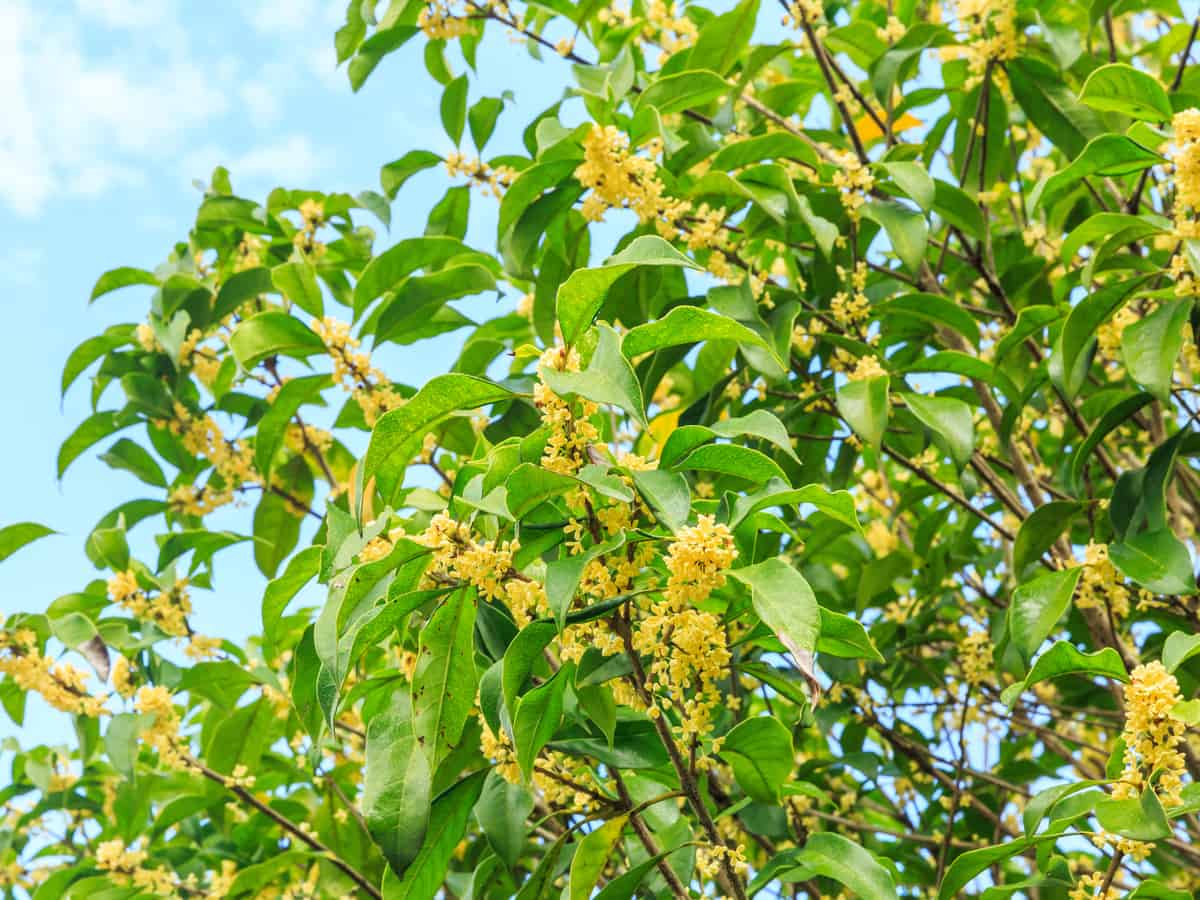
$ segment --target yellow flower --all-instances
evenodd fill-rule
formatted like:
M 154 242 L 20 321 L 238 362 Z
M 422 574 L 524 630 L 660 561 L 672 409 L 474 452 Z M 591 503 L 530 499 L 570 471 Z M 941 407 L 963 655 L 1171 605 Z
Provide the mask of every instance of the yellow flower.
M 1186 728 L 1185 724 L 1171 715 L 1171 710 L 1182 698 L 1177 680 L 1158 660 L 1135 667 L 1125 691 L 1126 719 L 1122 736 L 1125 743 L 1124 766 L 1120 780 L 1114 787 L 1113 797 L 1124 798 L 1136 796 L 1150 783 L 1151 776 L 1157 774 L 1156 789 L 1164 806 L 1177 806 L 1181 804 L 1182 777 L 1185 770 L 1185 759 L 1178 748 Z
M 852 381 L 857 381 L 887 375 L 886 371 L 882 366 L 876 356 L 868 356 L 858 359 L 855 369 L 848 374 L 848 378 Z

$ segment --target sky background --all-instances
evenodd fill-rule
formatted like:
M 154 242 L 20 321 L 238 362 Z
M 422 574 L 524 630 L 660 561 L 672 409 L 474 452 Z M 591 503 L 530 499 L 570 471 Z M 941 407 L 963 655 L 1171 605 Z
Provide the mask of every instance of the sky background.
M 379 190 L 379 167 L 413 149 L 452 150 L 439 121 L 440 88 L 425 72 L 418 39 L 385 60 L 357 95 L 336 65 L 332 36 L 344 18 L 345 0 L 205 0 L 0 0 L 0 292 L 6 340 L 0 363 L 0 420 L 7 424 L 0 445 L 0 525 L 37 521 L 62 532 L 26 547 L 0 566 L 0 612 L 39 611 L 60 595 L 80 590 L 99 574 L 83 555 L 83 540 L 97 521 L 120 502 L 155 493 L 128 473 L 111 470 L 95 457 L 116 439 L 110 438 L 76 461 L 59 485 L 54 463 L 60 442 L 90 413 L 88 377 L 81 378 L 62 402 L 59 390 L 62 365 L 73 347 L 115 323 L 144 320 L 150 289 L 132 287 L 87 304 L 98 275 L 120 265 L 153 269 L 188 231 L 201 197 L 193 181 L 206 181 L 217 163 L 229 167 L 237 194 L 261 201 L 274 186 L 340 191 Z M 480 50 L 480 72 L 504 81 L 488 89 L 473 79 L 470 100 L 512 89 L 518 106 L 502 115 L 487 155 L 516 150 L 524 123 L 558 97 L 568 76 L 566 63 L 553 58 L 540 65 L 497 32 Z M 214 592 L 194 592 L 194 625 L 200 632 L 238 638 L 259 631 L 262 579 L 245 544 L 219 556 Z M 377 249 L 423 231 L 428 211 L 451 182 L 440 167 L 411 180 L 394 202 L 391 232 L 366 215 L 363 220 L 379 230 Z M 392 380 L 416 384 L 445 369 L 460 338 L 453 335 L 387 356 L 385 366 Z M 494 247 L 496 201 L 473 195 L 470 240 L 482 248 Z M 69 734 L 67 719 L 31 701 L 32 735 Z M 212 526 L 249 531 L 250 507 L 211 517 Z M 152 561 L 149 523 L 133 532 L 135 556 Z M 484 317 L 496 297 L 468 301 Z M 446 54 L 456 74 L 465 68 L 456 49 Z M 0 735 L 22 733 L 0 716 Z M 545 66 L 562 68 L 554 78 L 545 78 Z M 120 404 L 115 390 L 102 409 Z

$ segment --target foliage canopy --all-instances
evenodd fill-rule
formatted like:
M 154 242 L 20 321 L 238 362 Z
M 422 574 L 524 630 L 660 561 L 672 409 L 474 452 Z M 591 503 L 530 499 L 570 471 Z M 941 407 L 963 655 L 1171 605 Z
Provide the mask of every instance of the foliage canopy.
M 77 744 L 16 749 L 0 846 L 4 886 L 38 898 L 157 896 L 587 898 L 789 895 L 813 897 L 1190 897 L 1200 885 L 1200 604 L 1193 564 L 1200 497 L 1196 267 L 1200 254 L 1200 75 L 1187 64 L 1197 32 L 1171 0 L 1078 3 L 983 0 L 723 5 L 605 4 L 352 0 L 335 45 L 355 90 L 393 53 L 423 52 L 454 153 L 411 147 L 381 170 L 381 190 L 352 195 L 285 188 L 243 199 L 218 168 L 187 235 L 154 271 L 118 267 L 99 278 L 91 300 L 128 287 L 147 293 L 147 320 L 113 326 L 69 355 L 63 392 L 90 373 L 93 412 L 61 446 L 58 475 L 93 448 L 145 486 L 96 525 L 83 547 L 98 577 L 0 631 L 0 704 L 21 723 L 31 694 L 75 721 Z M 194 633 L 188 618 L 230 547 L 249 541 L 264 577 L 260 634 L 243 644 Z M 565 89 L 502 153 L 480 161 L 502 118 L 519 115 L 501 73 L 476 69 L 480 41 L 516 39 Z M 444 375 L 410 386 L 363 347 L 412 346 L 453 332 L 459 349 Z M 381 240 L 406 181 L 438 167 L 453 181 L 420 234 Z M 483 203 L 497 206 L 494 246 L 467 244 L 468 219 Z M 0 529 L 0 560 L 51 530 L 26 522 Z M 205 525 L 228 505 L 246 507 L 236 531 Z

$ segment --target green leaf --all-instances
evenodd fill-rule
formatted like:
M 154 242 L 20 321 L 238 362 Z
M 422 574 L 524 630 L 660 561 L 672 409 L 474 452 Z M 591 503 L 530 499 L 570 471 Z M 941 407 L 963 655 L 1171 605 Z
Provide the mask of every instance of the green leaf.
M 446 265 L 453 258 L 468 255 L 471 251 L 457 238 L 438 235 L 413 238 L 403 240 L 371 259 L 364 268 L 355 286 L 353 303 L 355 316 L 359 315 L 376 299 L 386 292 L 394 290 L 417 269 L 434 270 Z
M 1060 257 L 1065 264 L 1070 265 L 1083 246 L 1095 243 L 1106 243 L 1114 235 L 1128 236 L 1133 241 L 1170 230 L 1171 226 L 1170 220 L 1153 214 L 1135 215 L 1112 212 L 1101 212 L 1091 216 L 1081 224 L 1071 230 L 1061 248 Z
M 509 390 L 484 379 L 462 374 L 435 376 L 403 406 L 385 414 L 376 422 L 362 466 L 364 484 L 374 477 L 385 502 L 394 502 L 410 462 L 419 451 L 427 433 L 455 412 L 495 403 L 513 397 Z
M 112 468 L 128 471 L 144 482 L 152 486 L 166 488 L 167 482 L 160 466 L 151 454 L 140 445 L 126 438 L 121 438 L 105 453 L 98 457 Z
M 511 868 L 517 861 L 525 843 L 528 827 L 526 821 L 534 806 L 534 797 L 525 787 L 509 783 L 493 768 L 488 774 L 474 812 L 489 843 L 500 859 Z
M 1132 840 L 1151 842 L 1172 837 L 1172 830 L 1162 806 L 1153 790 L 1147 789 L 1139 797 L 1124 799 L 1105 798 L 1096 802 L 1095 815 L 1104 830 Z
M 127 779 L 134 777 L 139 748 L 139 735 L 142 729 L 151 724 L 152 716 L 130 713 L 117 713 L 112 718 L 105 732 L 104 742 L 105 750 L 115 770 Z
M 1070 158 L 1075 158 L 1083 149 L 1088 140 L 1104 132 L 1103 123 L 1095 112 L 1078 102 L 1052 67 L 1038 59 L 1026 55 L 1009 61 L 1005 66 L 1015 98 L 1033 124 Z
M 420 853 L 430 815 L 432 778 L 430 765 L 414 731 L 412 702 L 407 693 L 397 692 L 393 697 L 391 708 L 377 713 L 367 724 L 362 810 L 369 831 L 395 873 L 401 873 Z
M 921 213 L 899 203 L 884 201 L 870 201 L 861 208 L 863 215 L 881 225 L 887 234 L 893 250 L 897 256 L 911 272 L 919 271 L 923 260 L 928 239 L 928 224 Z
M 1082 571 L 1082 567 L 1074 567 L 1042 575 L 1017 587 L 1013 592 L 1008 621 L 1009 631 L 1014 644 L 1027 660 L 1032 658 L 1069 608 L 1074 591 Z
M 113 350 L 132 342 L 134 335 L 134 328 L 129 325 L 116 325 L 109 328 L 102 334 L 85 340 L 71 352 L 64 366 L 61 378 L 61 394 L 65 396 L 68 389 L 80 375 L 98 359 L 105 356 Z
M 464 128 L 466 116 L 468 88 L 468 80 L 465 73 L 456 78 L 447 85 L 443 93 L 440 104 L 440 110 L 441 120 L 446 133 L 456 146 L 460 144 Z
M 433 615 L 420 634 L 418 657 L 412 680 L 413 730 L 433 770 L 456 747 L 474 703 L 477 681 L 473 655 L 475 608 L 475 591 L 463 588 L 451 593 Z
M 1088 349 L 1094 344 L 1096 332 L 1127 300 L 1130 294 L 1142 283 L 1143 279 L 1132 279 L 1108 285 L 1092 292 L 1072 308 L 1063 327 L 1055 357 L 1061 356 L 1061 368 L 1056 377 L 1069 397 L 1073 397 L 1079 390 L 1086 376 L 1089 363 Z M 1056 374 L 1052 368 L 1052 376 Z
M 1119 176 L 1137 172 L 1162 162 L 1160 155 L 1123 135 L 1105 134 L 1092 139 L 1078 156 L 1072 162 L 1035 188 L 1031 201 L 1033 208 L 1052 205 L 1065 192 L 1082 180 L 1092 175 Z
M 1022 814 L 1023 827 L 1026 835 L 1032 837 L 1043 819 L 1050 815 L 1057 804 L 1068 797 L 1107 783 L 1102 780 L 1086 780 L 1078 782 L 1053 786 L 1040 791 L 1031 798 Z
M 962 896 L 961 891 L 978 875 L 993 865 L 1024 851 L 1033 842 L 1028 838 L 1020 838 L 1001 845 L 985 847 L 968 851 L 956 857 L 947 869 L 937 895 L 938 900 L 948 900 Z
M 860 845 L 841 835 L 831 832 L 818 832 L 810 836 L 796 856 L 796 861 L 814 874 L 833 879 L 846 886 L 854 897 L 864 900 L 896 900 L 897 894 L 891 873 L 869 852 Z
M 139 285 L 159 285 L 159 279 L 152 273 L 135 267 L 121 267 L 106 272 L 98 279 L 90 295 L 89 302 L 93 302 L 101 296 L 128 286 Z
M 1134 322 L 1124 329 L 1122 336 L 1122 352 L 1127 369 L 1132 379 L 1164 403 L 1168 402 L 1172 385 L 1173 371 L 1184 341 L 1184 330 L 1195 302 L 1190 297 L 1164 303 L 1149 315 Z
M 471 106 L 468 112 L 468 122 L 472 139 L 478 151 L 482 152 L 495 128 L 496 121 L 503 108 L 504 103 L 500 98 L 484 97 Z
M 776 507 L 800 506 L 804 504 L 810 504 L 829 517 L 848 526 L 860 534 L 864 533 L 855 509 L 853 496 L 847 491 L 831 491 L 820 484 L 809 484 L 793 490 L 783 481 L 770 481 L 756 493 L 741 495 L 735 500 L 728 527 L 733 529 L 746 518 L 761 509 Z
M 280 293 L 305 312 L 318 319 L 324 316 L 324 305 L 323 296 L 312 266 L 305 262 L 297 261 L 278 265 L 271 270 L 271 280 L 273 285 Z
M 639 266 L 672 266 L 700 269 L 700 267 L 659 236 L 643 235 L 633 240 L 624 250 L 610 258 L 600 267 L 575 270 L 558 289 L 556 297 L 556 313 L 565 343 L 572 346 L 598 312 L 609 289 L 618 278 Z
M 537 757 L 541 750 L 554 736 L 562 720 L 565 687 L 569 679 L 563 675 L 569 670 L 563 666 L 549 680 L 534 688 L 522 696 L 517 704 L 513 720 L 513 745 L 524 779 L 528 783 Z
M 1200 634 L 1190 634 L 1180 631 L 1175 631 L 1168 636 L 1164 643 L 1162 653 L 1162 663 L 1168 672 L 1174 673 L 1186 660 L 1200 653 Z
M 301 517 L 287 499 L 270 492 L 263 492 L 255 509 L 253 520 L 253 530 L 254 538 L 253 553 L 258 570 L 267 578 L 273 578 L 280 564 L 291 554 L 299 538 Z
M 775 479 L 787 482 L 787 476 L 775 461 L 760 451 L 734 444 L 709 444 L 701 446 L 689 453 L 681 460 L 673 464 L 672 468 L 687 471 L 697 470 L 714 472 L 748 480 L 757 484 L 764 484 Z
M 545 592 L 547 597 L 547 603 L 554 616 L 558 631 L 562 630 L 583 573 L 589 563 L 596 558 L 609 554 L 625 545 L 625 536 L 623 532 L 615 535 L 608 540 L 594 545 L 581 553 L 561 557 L 546 564 Z
M 1154 399 L 1149 393 L 1138 393 L 1127 396 L 1113 405 L 1090 431 L 1087 437 L 1073 453 L 1070 460 L 1070 482 L 1073 487 L 1078 487 L 1087 459 L 1093 450 L 1098 447 L 1107 435 L 1126 422 L 1138 411 Z
M 728 575 L 750 588 L 754 610 L 765 625 L 772 630 L 792 655 L 801 672 L 811 679 L 813 655 L 816 649 L 821 626 L 821 612 L 811 588 L 802 575 L 781 559 L 771 558 L 752 566 L 731 570 Z
M 884 172 L 923 210 L 928 212 L 933 208 L 936 198 L 936 188 L 933 180 L 924 166 L 918 162 L 883 162 L 876 165 Z
M 1074 518 L 1086 508 L 1085 504 L 1075 501 L 1051 501 L 1040 506 L 1022 522 L 1013 547 L 1013 571 L 1019 575 L 1030 565 L 1036 563 L 1043 554 L 1053 546 Z
M 702 106 L 731 91 L 733 87 L 714 71 L 703 69 L 693 69 L 658 77 L 639 95 L 635 107 L 635 114 L 645 108 L 654 107 L 663 115 Z
M 101 411 L 93 414 L 80 423 L 61 445 L 57 458 L 57 475 L 60 480 L 73 461 L 88 449 L 108 436 L 137 422 L 137 418 L 124 411 Z
M 709 21 L 701 30 L 688 58 L 689 66 L 705 70 L 710 70 L 722 76 L 727 75 L 735 65 L 751 39 L 759 9 L 759 0 L 743 0 L 734 9 Z
M 312 403 L 320 397 L 320 392 L 332 384 L 330 376 L 322 374 L 289 379 L 280 389 L 267 411 L 259 421 L 254 442 L 255 466 L 268 481 L 276 454 L 283 445 L 287 429 L 301 407 Z
M 31 522 L 26 522 L 6 526 L 0 529 L 0 561 L 4 560 L 23 547 L 43 537 L 58 533 L 52 529 L 40 524 Z
M 539 371 L 545 384 L 558 395 L 574 394 L 597 403 L 616 406 L 628 413 L 643 427 L 647 426 L 641 387 L 630 363 L 621 353 L 621 339 L 611 327 L 601 323 L 598 327 L 599 342 L 585 370 L 581 372 L 560 371 L 550 366 L 541 366 Z
M 1069 675 L 1098 676 L 1110 678 L 1126 683 L 1129 679 L 1120 656 L 1111 646 L 1091 653 L 1083 653 L 1066 640 L 1057 642 L 1039 657 L 1024 680 L 1005 689 L 1000 698 L 1010 707 L 1025 690 L 1042 681 Z
M 269 311 L 257 315 L 240 323 L 229 338 L 229 346 L 240 366 L 247 371 L 266 357 L 280 355 L 303 359 L 314 354 L 325 352 L 325 345 L 321 338 L 296 318 L 286 313 Z
M 772 161 L 788 159 L 803 163 L 815 170 L 820 162 L 811 145 L 796 135 L 780 131 L 757 137 L 753 137 L 724 145 L 712 160 L 712 169 L 719 171 L 729 171 L 767 160 Z
M 318 574 L 323 547 L 311 545 L 293 556 L 282 575 L 269 582 L 263 595 L 261 616 L 264 636 L 273 640 L 275 630 L 286 607 L 301 589 Z
M 417 856 L 400 877 L 388 869 L 384 874 L 382 889 L 384 900 L 433 900 L 441 889 L 455 850 L 465 834 L 474 807 L 480 795 L 487 774 L 486 770 L 476 772 L 460 781 L 437 797 L 434 801 L 422 846 Z
M 1079 100 L 1094 109 L 1104 112 L 1114 112 L 1134 118 L 1154 122 L 1167 122 L 1173 118 L 1173 108 L 1166 91 L 1158 79 L 1127 64 L 1114 63 L 1096 68 L 1088 77 L 1079 95 Z
M 978 345 L 980 338 L 979 327 L 972 315 L 953 302 L 937 295 L 925 293 L 914 293 L 895 298 L 881 303 L 873 304 L 872 311 L 881 321 L 886 317 L 896 314 L 909 315 L 932 322 L 937 325 L 947 325 L 968 339 L 972 345 Z
M 545 502 L 579 487 L 578 479 L 545 469 L 534 463 L 522 463 L 513 470 L 505 481 L 507 510 L 514 519 L 521 519 Z
M 930 397 L 912 393 L 902 395 L 907 405 L 917 419 L 943 440 L 956 464 L 960 469 L 966 465 L 974 452 L 975 440 L 974 424 L 971 407 L 963 401 L 950 397 Z
M 394 199 L 399 190 L 409 178 L 418 173 L 438 165 L 442 162 L 442 156 L 427 150 L 413 150 L 396 160 L 382 167 L 381 174 L 381 186 L 385 195 L 390 199 Z
M 587 834 L 579 843 L 571 862 L 567 900 L 587 900 L 592 896 L 601 875 L 613 851 L 617 847 L 628 819 L 628 815 L 621 815 L 607 821 L 602 825 Z
M 662 470 L 633 470 L 630 474 L 638 491 L 643 497 L 657 517 L 673 532 L 679 530 L 686 522 L 690 514 L 691 504 L 691 491 L 685 478 L 681 473 Z
M 1114 565 L 1125 575 L 1143 587 L 1155 593 L 1170 595 L 1190 594 L 1196 591 L 1196 582 L 1191 557 L 1186 546 L 1178 540 L 1170 529 L 1164 528 L 1127 537 L 1125 541 L 1109 545 L 1109 555 Z
M 496 289 L 495 276 L 489 267 L 477 261 L 461 264 L 452 264 L 437 272 L 422 276 L 410 276 L 395 286 L 394 291 L 381 307 L 375 329 L 377 343 L 388 341 L 405 342 L 408 337 L 407 329 L 412 327 L 414 315 L 420 315 L 423 322 L 427 322 L 435 310 L 422 311 L 423 307 L 432 306 L 438 308 L 447 301 Z
M 858 436 L 869 444 L 876 447 L 880 445 L 887 426 L 889 411 L 888 391 L 889 377 L 885 375 L 854 381 L 849 381 L 836 389 L 838 411 Z
M 519 631 L 505 650 L 501 675 L 503 700 L 511 715 L 517 709 L 519 694 L 542 658 L 543 651 L 558 632 L 554 623 L 546 620 L 535 620 Z
M 729 731 L 721 745 L 720 755 L 728 760 L 738 784 L 749 797 L 762 803 L 778 804 L 782 787 L 795 766 L 794 751 L 791 732 L 773 716 L 757 716 L 742 721 Z
M 783 366 L 774 349 L 758 334 L 746 326 L 727 316 L 693 306 L 678 306 L 656 321 L 636 326 L 625 335 L 622 341 L 622 351 L 626 357 L 632 359 L 640 355 L 665 348 L 708 341 L 729 340 L 741 344 L 759 347 L 771 354 Z
M 816 647 L 817 652 L 843 658 L 861 658 L 884 663 L 884 658 L 869 636 L 865 628 L 860 622 L 845 614 L 821 607 L 821 626 L 820 635 Z

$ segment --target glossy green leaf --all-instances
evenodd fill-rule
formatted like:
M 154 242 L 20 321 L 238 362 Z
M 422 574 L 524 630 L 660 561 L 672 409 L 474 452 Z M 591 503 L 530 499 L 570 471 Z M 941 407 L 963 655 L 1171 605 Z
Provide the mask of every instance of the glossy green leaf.
M 240 323 L 230 337 L 230 347 L 240 366 L 248 370 L 269 356 L 286 356 L 302 359 L 315 354 L 325 352 L 325 345 L 321 338 L 295 317 L 282 312 L 264 312 Z
M 1079 95 L 1079 100 L 1094 109 L 1104 112 L 1114 112 L 1134 118 L 1155 122 L 1169 121 L 1173 115 L 1173 109 L 1166 91 L 1159 80 L 1147 73 L 1122 63 L 1114 63 L 1096 68 L 1088 77 Z
M 1083 571 L 1082 567 L 1074 567 L 1044 574 L 1020 585 L 1013 592 L 1009 610 L 1008 626 L 1013 643 L 1027 659 L 1032 658 L 1069 608 L 1078 580 Z
M 879 447 L 889 419 L 888 376 L 875 376 L 865 379 L 847 382 L 837 389 L 837 410 L 858 436 L 867 443 Z
M 556 313 L 565 343 L 573 344 L 584 329 L 592 322 L 610 288 L 617 279 L 639 266 L 671 266 L 698 269 L 697 265 L 660 237 L 647 235 L 636 238 L 623 250 L 609 259 L 600 267 L 576 270 L 559 288 L 556 297 Z
M 770 716 L 759 716 L 741 721 L 726 735 L 721 746 L 721 756 L 729 762 L 738 784 L 747 795 L 760 802 L 771 804 L 779 802 L 781 788 L 791 773 L 795 763 L 791 733 L 776 719 Z
M 475 619 L 475 596 L 473 590 L 461 589 L 449 595 L 433 615 L 421 633 L 417 661 L 412 681 L 413 731 L 432 768 L 436 767 L 458 743 L 475 700 L 477 680 L 472 651 Z
M 561 371 L 550 366 L 541 366 L 541 375 L 547 386 L 560 395 L 574 394 L 597 403 L 615 406 L 626 412 L 645 428 L 646 422 L 641 387 L 632 366 L 621 353 L 621 339 L 611 327 L 602 324 L 598 326 L 599 342 L 586 368 L 580 372 Z
M 472 409 L 509 399 L 512 395 L 508 389 L 481 378 L 458 373 L 434 377 L 404 405 L 381 416 L 376 424 L 362 465 L 364 482 L 374 478 L 383 497 L 390 501 L 403 483 L 404 474 L 412 458 L 419 452 L 426 434 L 455 412 Z
M 432 779 L 430 764 L 414 730 L 412 702 L 406 693 L 399 692 L 394 695 L 391 708 L 375 715 L 367 725 L 362 810 L 368 829 L 394 872 L 401 873 L 420 853 L 430 816 Z
M 964 402 L 953 397 L 929 396 L 909 393 L 903 395 L 906 404 L 919 421 L 927 427 L 944 442 L 956 464 L 961 468 L 966 465 L 974 452 L 975 432 L 971 407 Z

